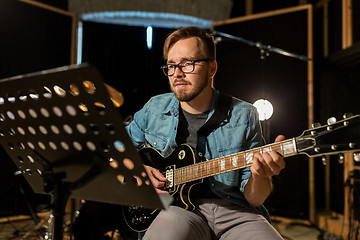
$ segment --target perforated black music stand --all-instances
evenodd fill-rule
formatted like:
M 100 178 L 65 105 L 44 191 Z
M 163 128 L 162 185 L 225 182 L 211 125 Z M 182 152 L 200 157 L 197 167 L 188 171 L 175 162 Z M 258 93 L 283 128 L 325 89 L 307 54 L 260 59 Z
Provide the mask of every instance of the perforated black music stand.
M 156 208 L 163 209 L 168 207 L 172 200 L 170 196 L 156 193 L 143 167 L 141 159 L 133 145 L 124 127 L 123 120 L 111 101 L 100 74 L 94 67 L 86 64 L 63 67 L 25 75 L 0 80 L 0 143 L 6 151 L 36 193 L 53 194 L 53 210 L 55 219 L 54 234 L 54 240 L 63 239 L 63 218 L 66 200 L 70 197 L 115 204 L 142 206 L 146 208 Z

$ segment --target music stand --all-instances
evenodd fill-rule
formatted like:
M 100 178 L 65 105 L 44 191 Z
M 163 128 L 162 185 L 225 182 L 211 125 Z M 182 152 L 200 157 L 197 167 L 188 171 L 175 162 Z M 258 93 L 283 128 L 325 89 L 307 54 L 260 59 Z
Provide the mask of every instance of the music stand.
M 63 221 L 66 202 L 69 197 L 115 204 L 141 206 L 145 208 L 167 208 L 171 203 L 172 199 L 170 195 L 157 194 L 150 181 L 143 166 L 141 158 L 134 147 L 124 127 L 123 120 L 111 101 L 100 74 L 94 67 L 85 64 L 62 67 L 0 80 L 0 143 L 33 189 L 37 193 L 51 194 L 53 198 L 54 228 L 54 240 L 60 240 L 63 236 Z

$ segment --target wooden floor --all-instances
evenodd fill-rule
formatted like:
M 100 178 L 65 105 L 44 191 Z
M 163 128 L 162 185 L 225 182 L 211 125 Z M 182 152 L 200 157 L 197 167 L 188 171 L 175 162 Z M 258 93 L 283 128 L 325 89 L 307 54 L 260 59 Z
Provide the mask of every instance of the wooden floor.
M 51 215 L 46 213 L 41 216 L 40 221 L 36 226 L 34 220 L 27 216 L 20 216 L 4 218 L 0 218 L 0 240 L 13 240 L 17 239 L 28 240 L 35 240 L 44 239 L 44 235 L 49 235 L 47 239 L 51 239 L 51 234 L 49 230 L 49 216 Z M 284 239 L 291 240 L 310 240 L 327 239 L 325 238 L 318 238 L 321 233 L 318 229 L 308 226 L 301 224 L 295 224 L 290 221 L 276 221 L 272 223 L 284 237 Z M 125 237 L 117 233 L 111 238 L 111 233 L 108 234 L 109 237 L 103 239 L 126 240 L 134 240 L 138 239 L 137 232 L 129 236 Z M 65 228 L 65 235 L 64 239 L 70 239 L 69 234 L 67 234 L 67 228 Z M 337 238 L 326 238 L 334 240 Z

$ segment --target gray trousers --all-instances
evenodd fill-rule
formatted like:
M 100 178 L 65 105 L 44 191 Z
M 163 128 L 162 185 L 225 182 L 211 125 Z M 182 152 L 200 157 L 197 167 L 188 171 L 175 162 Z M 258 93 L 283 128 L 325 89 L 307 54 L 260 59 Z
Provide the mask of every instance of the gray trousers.
M 176 206 L 171 206 L 166 210 L 162 210 L 145 233 L 143 240 L 211 240 L 215 239 L 228 240 L 248 240 L 252 239 L 267 240 L 278 240 L 283 239 L 281 236 L 265 218 L 254 210 L 242 207 L 221 199 L 197 199 L 194 203 L 198 204 L 199 208 L 195 211 L 188 211 Z

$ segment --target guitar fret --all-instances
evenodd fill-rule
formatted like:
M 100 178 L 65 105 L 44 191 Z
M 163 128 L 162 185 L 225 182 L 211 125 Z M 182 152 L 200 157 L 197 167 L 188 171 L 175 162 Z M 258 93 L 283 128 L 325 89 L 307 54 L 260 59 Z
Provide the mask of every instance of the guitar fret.
M 211 171 L 210 164 L 206 164 L 206 176 L 209 176 L 211 172 L 210 169 Z
M 288 155 L 293 154 L 296 152 L 295 147 L 293 141 L 294 140 L 286 140 L 288 141 L 283 141 L 282 145 L 283 149 L 283 154 L 284 156 Z
M 200 163 L 199 165 L 199 169 L 200 177 L 203 178 L 204 176 L 204 172 L 203 163 Z
M 241 153 L 239 153 L 239 166 L 246 167 L 245 158 L 245 153 L 243 152 Z
M 198 176 L 198 166 L 196 165 L 194 165 L 194 178 L 197 178 Z
M 231 164 L 233 168 L 237 168 L 239 165 L 238 158 L 238 154 L 234 154 L 230 157 L 231 161 Z
M 175 169 L 174 176 L 174 185 L 175 185 L 179 182 L 178 179 L 178 171 L 179 170 Z
M 250 151 L 245 151 L 244 156 L 245 154 L 245 159 L 246 165 L 251 165 L 252 163 L 253 158 L 254 154 L 252 150 L 248 150 Z
M 219 169 L 220 171 L 218 172 L 222 172 L 226 170 L 225 163 L 225 158 L 221 158 L 219 161 Z
M 265 146 L 267 147 L 263 147 L 262 150 L 262 154 L 266 152 L 269 152 L 273 149 L 272 148 L 271 146 Z
M 178 174 L 177 175 L 179 176 L 177 176 L 179 184 L 180 182 L 181 184 L 181 169 L 177 169 Z
M 232 161 L 231 160 L 231 156 L 227 156 L 226 158 L 225 156 L 226 164 L 226 169 L 228 170 L 232 170 L 233 168 Z
M 205 163 L 203 163 L 203 177 L 206 177 L 207 175 L 207 171 L 208 167 L 206 166 L 209 166 Z
M 230 156 L 225 156 L 224 159 L 224 166 L 225 164 L 223 172 L 225 172 L 232 169 L 231 168 Z
M 216 167 L 217 161 L 211 161 L 212 167 L 211 168 L 210 175 L 214 175 L 218 172 L 216 172 Z
M 215 174 L 218 173 L 218 159 L 215 159 L 213 162 L 213 170 Z

